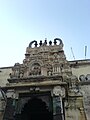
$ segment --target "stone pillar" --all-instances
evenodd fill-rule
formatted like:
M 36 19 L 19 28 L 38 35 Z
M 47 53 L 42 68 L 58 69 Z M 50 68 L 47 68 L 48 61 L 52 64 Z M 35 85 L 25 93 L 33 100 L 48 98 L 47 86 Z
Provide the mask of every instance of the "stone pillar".
M 60 66 L 54 66 L 53 69 L 53 74 L 55 74 L 56 75 L 61 73 L 61 71 Z
M 63 111 L 65 111 L 63 110 L 63 103 L 62 103 L 63 96 L 65 96 L 63 94 L 65 94 L 65 90 L 64 91 L 62 91 L 62 88 L 59 86 L 54 87 L 54 89 L 53 89 L 53 120 L 64 120 L 64 112 Z M 64 93 L 62 94 L 62 93 Z
M 59 65 L 59 74 L 61 72 L 60 67 Z
M 42 66 L 41 71 L 41 75 L 47 76 L 47 68 L 43 68 Z

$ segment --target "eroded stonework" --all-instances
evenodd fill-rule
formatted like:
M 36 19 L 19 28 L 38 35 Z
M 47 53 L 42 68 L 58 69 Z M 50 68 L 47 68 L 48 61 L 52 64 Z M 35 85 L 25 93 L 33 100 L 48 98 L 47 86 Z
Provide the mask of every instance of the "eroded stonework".
M 32 117 L 31 119 L 36 115 L 35 112 L 33 117 L 31 107 L 30 108 L 30 113 L 28 115 L 28 107 L 26 107 L 31 105 L 32 104 L 35 108 L 34 103 L 38 107 L 39 103 L 43 106 L 39 109 L 43 108 L 46 115 L 44 116 L 48 116 L 47 120 L 50 118 L 50 120 L 86 120 L 86 117 L 83 105 L 83 95 L 80 91 L 79 82 L 79 80 L 76 75 L 73 75 L 69 61 L 67 61 L 64 53 L 62 40 L 58 38 L 54 38 L 53 44 L 50 40 L 48 45 L 47 40 L 43 41 L 45 42 L 40 41 L 39 46 L 36 40 L 32 41 L 26 49 L 25 59 L 23 60 L 23 64 L 15 63 L 14 67 L 12 67 L 12 71 L 10 74 L 10 78 L 8 78 L 8 82 L 6 86 L 2 88 L 7 96 L 7 103 L 6 107 L 4 111 L 3 120 L 8 120 L 10 119 L 15 120 L 19 120 L 23 119 L 24 120 L 30 120 L 28 119 L 32 116 Z M 37 116 L 40 118 L 41 120 L 41 116 Z M 33 44 L 35 45 L 33 48 Z M 37 101 L 35 102 L 33 103 L 33 101 Z M 12 112 L 8 111 L 12 110 Z M 27 116 L 27 118 L 24 117 Z
M 29 48 L 28 46 L 26 50 L 25 59 L 23 60 L 23 64 L 16 63 L 12 69 L 12 73 L 10 75 L 11 78 L 24 78 L 26 77 L 42 75 L 47 76 L 57 75 L 61 75 L 66 73 L 67 74 L 72 74 L 70 73 L 69 73 L 69 69 L 70 69 L 68 61 L 66 61 L 66 58 L 64 54 L 63 48 L 63 44 L 61 40 L 59 39 L 55 39 L 61 42 L 59 43 L 61 44 L 57 45 L 56 44 L 52 46 L 53 45 L 49 45 L 49 46 L 44 42 L 41 46 L 41 43 L 39 47 L 32 48 L 30 42 Z M 54 41 L 55 43 L 55 40 Z

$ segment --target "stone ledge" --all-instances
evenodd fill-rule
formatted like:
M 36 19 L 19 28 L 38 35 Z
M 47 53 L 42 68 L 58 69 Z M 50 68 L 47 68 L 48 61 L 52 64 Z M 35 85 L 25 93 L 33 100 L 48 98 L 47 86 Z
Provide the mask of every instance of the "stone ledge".
M 13 83 L 24 82 L 35 82 L 39 81 L 37 82 L 42 81 L 54 80 L 58 80 L 63 81 L 63 77 L 59 75 L 54 75 L 56 76 L 30 76 L 26 78 L 22 77 L 24 78 L 12 78 L 8 79 L 9 83 Z
M 90 85 L 90 81 L 82 81 L 84 82 L 79 82 L 79 85 Z
M 22 87 L 26 87 L 39 86 L 48 86 L 61 85 L 65 85 L 66 87 L 67 83 L 66 82 L 62 82 L 58 80 L 54 81 L 50 80 L 51 81 L 47 81 L 37 82 L 39 81 L 35 82 L 30 82 L 32 83 L 28 82 L 27 83 L 25 82 L 24 82 L 20 83 L 22 82 L 16 83 L 10 83 L 6 86 L 1 88 L 4 89 L 9 89 Z

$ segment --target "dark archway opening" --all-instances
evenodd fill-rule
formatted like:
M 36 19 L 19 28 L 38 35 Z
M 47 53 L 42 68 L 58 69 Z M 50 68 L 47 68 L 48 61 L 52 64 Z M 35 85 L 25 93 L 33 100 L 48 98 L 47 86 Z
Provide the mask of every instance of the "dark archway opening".
M 53 117 L 52 112 L 50 112 L 45 102 L 44 102 L 40 99 L 35 97 L 31 99 L 24 105 L 24 107 L 21 112 L 20 119 L 21 120 L 53 120 Z

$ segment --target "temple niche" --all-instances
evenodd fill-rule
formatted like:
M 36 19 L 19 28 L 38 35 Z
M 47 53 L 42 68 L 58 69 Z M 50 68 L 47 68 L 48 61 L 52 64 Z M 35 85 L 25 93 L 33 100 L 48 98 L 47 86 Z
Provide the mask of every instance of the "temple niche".
M 86 120 L 85 117 L 83 106 L 82 94 L 80 92 L 79 86 L 79 82 L 78 78 L 74 75 L 73 76 L 69 61 L 66 60 L 66 57 L 64 53 L 63 46 L 64 46 L 62 41 L 60 38 L 56 38 L 52 41 L 47 42 L 46 38 L 45 41 L 40 40 L 39 44 L 36 40 L 30 42 L 30 43 L 26 49 L 25 58 L 22 64 L 18 63 L 14 63 L 16 64 L 12 67 L 12 71 L 10 74 L 10 78 L 7 79 L 9 83 L 3 89 L 5 92 L 7 96 L 7 103 L 6 108 L 4 112 L 4 119 L 2 120 L 37 120 L 35 119 L 44 120 Z M 76 111 L 77 116 L 75 116 L 71 110 Z M 83 119 L 82 117 L 83 114 Z
M 37 75 L 35 76 L 40 75 L 41 75 L 41 67 L 38 63 L 34 63 L 29 70 L 29 74 L 30 76 L 33 75 Z

